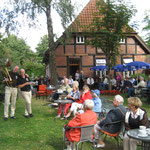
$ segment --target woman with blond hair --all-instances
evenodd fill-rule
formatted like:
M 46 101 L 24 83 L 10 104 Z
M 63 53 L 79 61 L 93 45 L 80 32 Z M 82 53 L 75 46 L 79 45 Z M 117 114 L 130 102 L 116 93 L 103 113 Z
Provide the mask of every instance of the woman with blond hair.
M 80 97 L 80 92 L 78 88 L 79 84 L 78 81 L 74 81 L 73 85 L 72 90 L 67 96 L 67 99 L 74 101 L 78 100 Z M 70 104 L 65 104 L 64 113 L 64 118 L 65 116 L 66 115 L 67 115 L 69 107 L 72 105 Z M 62 107 L 62 105 L 64 104 L 60 104 L 58 112 L 58 116 L 57 114 L 56 118 L 60 118 L 62 110 L 63 105 Z
M 135 129 L 142 125 L 148 127 L 148 118 L 147 113 L 144 109 L 140 108 L 142 104 L 141 100 L 137 97 L 130 97 L 132 98 L 128 98 L 128 107 L 129 109 L 125 116 L 125 130 L 127 131 L 131 129 Z M 123 140 L 123 144 L 124 150 L 136 150 L 137 148 L 137 140 L 135 140 L 131 138 L 130 139 L 126 133 L 125 134 Z
M 79 100 L 77 100 L 73 103 L 72 103 L 70 111 L 66 116 L 66 118 L 70 117 L 70 116 L 73 111 L 74 115 L 75 115 L 78 109 L 82 109 L 83 108 L 83 104 L 86 99 L 92 99 L 92 95 L 91 94 L 88 86 L 86 85 L 83 86 L 83 91 L 81 96 Z

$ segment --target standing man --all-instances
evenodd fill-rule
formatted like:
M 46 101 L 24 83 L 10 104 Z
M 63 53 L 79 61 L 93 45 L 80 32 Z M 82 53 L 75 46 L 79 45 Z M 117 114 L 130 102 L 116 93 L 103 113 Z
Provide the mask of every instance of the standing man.
M 21 92 L 22 95 L 24 99 L 26 104 L 25 109 L 25 113 L 24 115 L 26 118 L 33 117 L 31 106 L 31 100 L 32 96 L 31 92 L 31 88 L 30 84 L 31 84 L 29 77 L 28 78 L 25 74 L 25 70 L 23 69 L 20 70 L 20 75 L 21 75 L 18 81 L 18 87 L 20 88 Z
M 7 76 L 4 81 L 5 83 L 6 81 L 7 85 L 5 88 L 5 96 L 4 111 L 4 119 L 5 121 L 8 120 L 9 109 L 10 99 L 11 97 L 11 111 L 10 115 L 12 119 L 16 119 L 15 115 L 14 117 L 15 113 L 16 100 L 17 96 L 17 82 L 19 74 L 17 73 L 19 69 L 19 66 L 15 66 L 13 70 L 14 71 L 9 71 L 8 73 L 10 74 L 8 75 Z M 12 81 L 11 83 L 10 81 L 10 77 Z

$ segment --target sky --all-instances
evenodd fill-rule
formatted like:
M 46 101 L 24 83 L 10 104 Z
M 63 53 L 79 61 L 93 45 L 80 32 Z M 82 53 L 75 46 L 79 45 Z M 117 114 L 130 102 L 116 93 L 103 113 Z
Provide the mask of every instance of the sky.
M 41 24 L 41 26 L 36 27 L 38 28 L 34 28 L 22 27 L 18 34 L 16 35 L 20 38 L 23 38 L 26 42 L 31 48 L 31 50 L 35 51 L 35 48 L 40 41 L 41 37 L 42 37 L 47 34 L 47 30 L 46 21 L 45 15 L 41 15 L 39 19 Z M 135 31 L 140 34 L 139 35 L 143 37 L 145 34 L 146 33 L 142 31 L 142 29 L 144 25 L 142 22 L 142 21 L 144 17 L 144 11 L 149 9 L 150 11 L 149 3 L 148 5 L 149 0 L 130 0 L 135 7 L 136 7 L 137 11 L 138 11 L 136 15 L 136 16 L 132 19 L 138 21 L 140 26 L 139 25 L 138 29 Z M 53 21 L 54 33 L 57 34 L 58 37 L 61 36 L 62 32 L 63 32 L 63 28 L 61 27 L 61 23 L 59 18 L 55 12 L 52 13 L 53 19 Z M 79 7 L 78 8 L 78 13 L 81 12 L 81 11 L 90 0 L 73 0 L 73 1 L 78 3 Z M 5 1 L 6 0 L 1 0 L 0 2 L 0 6 L 3 1 Z

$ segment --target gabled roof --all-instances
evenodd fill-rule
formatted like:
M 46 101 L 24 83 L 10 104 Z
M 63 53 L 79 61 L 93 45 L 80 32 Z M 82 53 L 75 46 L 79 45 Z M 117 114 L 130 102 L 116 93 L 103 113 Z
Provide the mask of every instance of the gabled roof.
M 92 24 L 93 17 L 93 13 L 98 11 L 95 9 L 97 8 L 96 5 L 97 0 L 90 0 L 87 4 L 79 14 L 77 17 L 71 24 L 68 28 L 70 32 L 75 33 L 84 33 L 86 28 L 84 28 L 88 26 L 86 25 L 90 25 L 91 22 Z M 129 26 L 126 28 L 130 29 L 129 32 L 131 33 L 124 33 L 127 34 L 130 36 L 134 36 L 143 48 L 145 52 L 145 53 L 149 54 L 150 53 L 150 49 L 149 48 L 138 34 Z M 103 0 L 98 0 L 103 2 L 105 1 Z M 88 31 L 87 29 L 86 31 Z
M 73 21 L 69 27 L 69 30 L 72 32 L 84 32 L 85 28 L 84 27 L 88 25 L 92 22 L 93 18 L 93 15 L 92 15 L 95 11 L 96 13 L 96 6 L 95 8 L 96 2 L 98 0 L 90 0 L 89 2 L 83 9 L 79 14 L 75 20 Z
M 70 32 L 74 33 L 89 32 L 88 25 L 90 25 L 92 22 L 94 18 L 94 15 L 93 14 L 97 12 L 98 12 L 97 7 L 101 7 L 102 6 L 98 6 L 96 5 L 97 1 L 98 1 L 105 4 L 104 0 L 89 0 L 89 2 L 87 4 L 79 14 L 76 18 L 71 24 L 68 28 Z M 137 33 L 129 26 L 126 28 L 129 29 L 130 33 L 132 32 L 133 33 Z M 98 16 L 101 18 L 102 18 L 102 16 Z

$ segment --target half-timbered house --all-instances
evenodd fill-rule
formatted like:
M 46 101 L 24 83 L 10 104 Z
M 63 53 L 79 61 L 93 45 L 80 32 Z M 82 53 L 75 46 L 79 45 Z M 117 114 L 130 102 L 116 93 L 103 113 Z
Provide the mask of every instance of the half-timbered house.
M 91 20 L 93 11 L 95 11 L 95 0 L 90 0 L 89 3 L 88 3 L 70 26 L 71 27 L 73 26 L 71 33 L 71 39 L 67 40 L 63 34 L 61 37 L 64 41 L 65 44 L 63 44 L 59 43 L 56 49 L 56 60 L 57 72 L 60 77 L 72 75 L 74 76 L 76 70 L 83 70 L 86 76 L 87 76 L 94 73 L 89 69 L 92 67 L 98 65 L 105 65 L 106 63 L 106 57 L 102 51 L 101 49 L 98 49 L 91 46 L 85 44 L 85 41 L 88 37 L 83 34 L 83 29 L 81 25 L 88 24 Z M 133 61 L 145 61 L 147 56 L 150 52 L 149 48 L 147 46 L 141 38 L 136 32 L 133 32 L 129 34 L 129 35 L 126 39 L 122 39 L 120 42 L 120 54 L 117 59 L 117 64 L 123 63 L 127 63 Z M 49 56 L 48 55 L 48 50 L 45 54 L 44 59 L 45 64 L 46 62 L 46 74 L 49 75 L 49 67 L 48 60 Z M 80 22 L 80 26 L 76 21 L 77 19 Z

